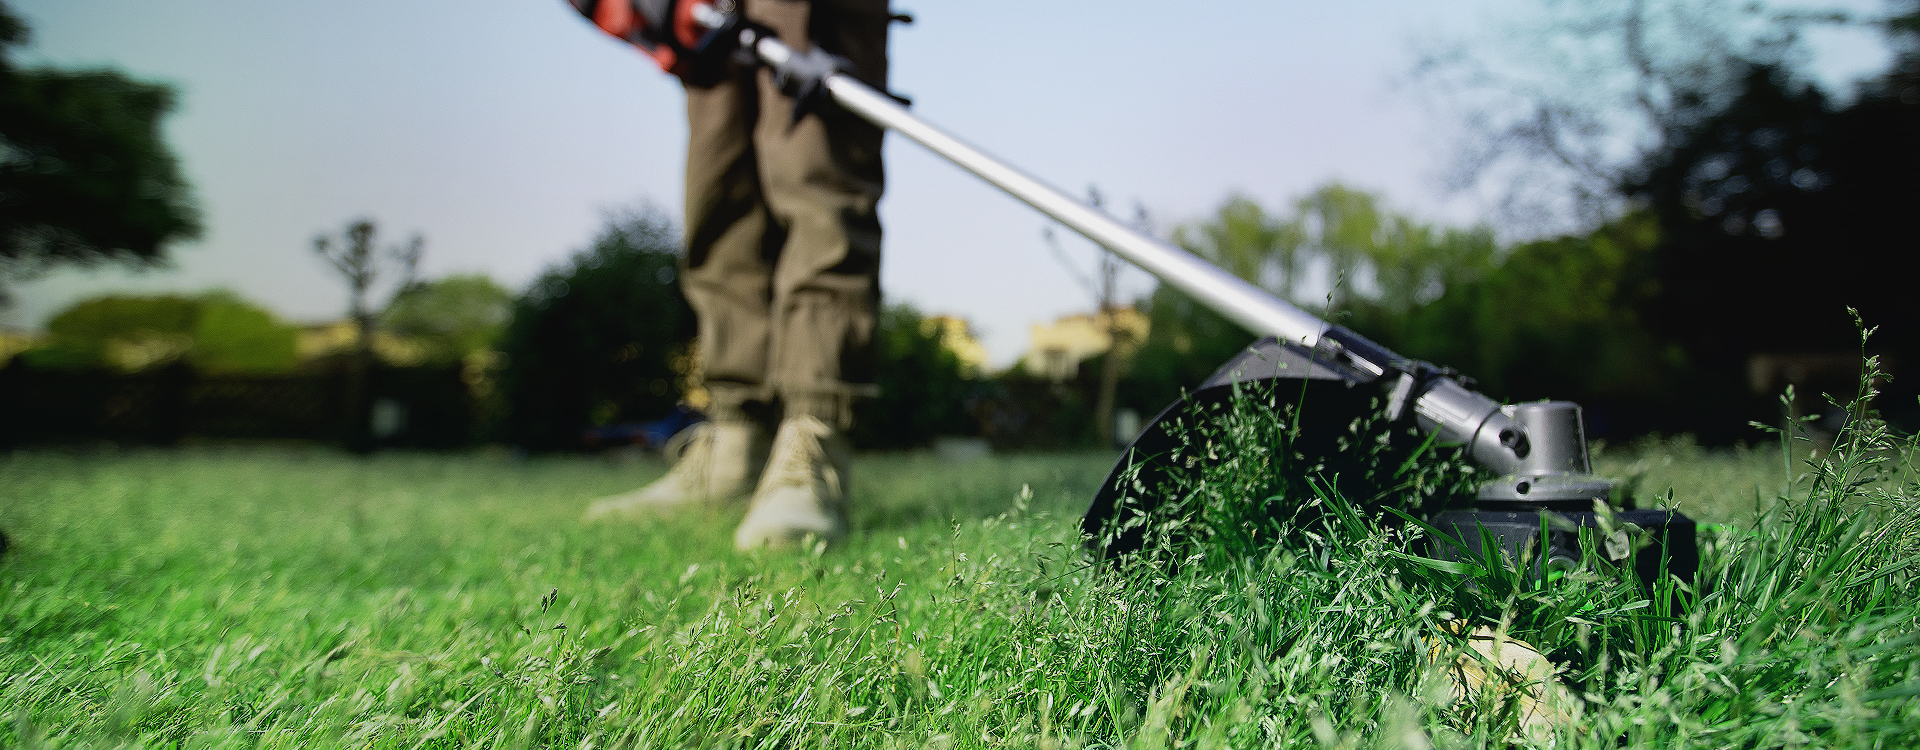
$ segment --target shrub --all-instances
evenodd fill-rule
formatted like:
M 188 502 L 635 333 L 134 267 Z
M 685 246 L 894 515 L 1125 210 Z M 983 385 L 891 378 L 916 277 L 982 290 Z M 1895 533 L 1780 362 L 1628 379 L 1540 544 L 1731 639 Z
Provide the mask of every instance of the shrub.
M 651 207 L 612 215 L 593 245 L 541 274 L 515 303 L 500 347 L 507 360 L 500 382 L 506 405 L 498 437 L 530 449 L 549 450 L 576 446 L 585 427 L 660 418 L 681 398 L 675 361 L 683 356 L 693 332 L 693 315 L 676 281 L 679 240 L 671 222 Z

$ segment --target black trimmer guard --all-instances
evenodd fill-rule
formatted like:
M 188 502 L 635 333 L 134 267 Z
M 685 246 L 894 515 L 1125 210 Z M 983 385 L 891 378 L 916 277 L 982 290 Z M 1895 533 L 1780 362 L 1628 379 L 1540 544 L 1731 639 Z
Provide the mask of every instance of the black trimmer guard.
M 1137 551 L 1143 546 L 1150 522 L 1166 493 L 1174 491 L 1182 475 L 1212 460 L 1205 445 L 1196 445 L 1192 435 L 1198 421 L 1231 408 L 1236 389 L 1258 390 L 1301 404 L 1299 439 L 1292 447 L 1297 452 L 1331 453 L 1334 441 L 1354 418 L 1377 410 L 1384 395 L 1370 374 L 1316 358 L 1312 350 L 1269 337 L 1255 343 L 1212 374 L 1199 388 L 1160 412 L 1129 445 L 1096 494 L 1083 520 L 1082 529 L 1088 544 L 1109 559 Z
M 1529 559 L 1530 572 L 1536 575 L 1577 568 L 1586 562 L 1580 538 L 1583 532 L 1591 538 L 1587 548 L 1610 564 L 1619 565 L 1630 560 L 1643 583 L 1652 586 L 1664 570 L 1684 582 L 1692 582 L 1699 564 L 1696 522 L 1679 512 L 1664 510 L 1632 510 L 1612 512 L 1604 525 L 1601 513 L 1535 509 L 1509 510 L 1455 509 L 1434 514 L 1428 522 L 1444 535 L 1427 540 L 1427 554 L 1434 558 L 1453 561 L 1503 556 L 1512 564 Z M 1484 548 L 1483 529 L 1499 549 L 1491 556 Z M 1543 557 L 1539 537 L 1543 526 L 1548 530 Z

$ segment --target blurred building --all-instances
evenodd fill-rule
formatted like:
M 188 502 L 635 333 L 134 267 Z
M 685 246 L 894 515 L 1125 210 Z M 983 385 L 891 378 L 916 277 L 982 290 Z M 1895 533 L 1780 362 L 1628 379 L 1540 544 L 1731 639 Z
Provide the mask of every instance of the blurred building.
M 988 355 L 987 350 L 975 335 L 968 321 L 957 316 L 941 315 L 929 315 L 922 320 L 922 334 L 937 335 L 942 339 L 942 344 L 956 355 L 966 369 L 968 375 L 977 375 L 985 371 Z
M 1031 327 L 1029 349 L 1021 362 L 1028 372 L 1058 382 L 1074 377 L 1082 360 L 1108 352 L 1114 345 L 1114 331 L 1120 331 L 1132 346 L 1144 341 L 1149 331 L 1148 317 L 1132 307 L 1118 307 L 1110 313 L 1083 313 L 1062 317 L 1050 324 L 1036 324 Z
M 351 319 L 300 325 L 295 351 L 300 362 L 306 363 L 331 357 L 349 355 L 357 349 L 359 342 L 358 325 Z M 426 343 L 414 338 L 401 336 L 376 329 L 373 335 L 373 350 L 376 357 L 384 363 L 399 366 L 412 366 L 422 364 L 430 355 L 430 348 Z

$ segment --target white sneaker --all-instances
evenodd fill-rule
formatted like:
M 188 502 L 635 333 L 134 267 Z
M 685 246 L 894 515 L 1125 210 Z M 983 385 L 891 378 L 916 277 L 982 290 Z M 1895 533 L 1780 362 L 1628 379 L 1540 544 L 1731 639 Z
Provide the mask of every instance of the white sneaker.
M 753 422 L 703 422 L 685 429 L 669 443 L 685 441 L 685 449 L 666 475 L 640 489 L 596 500 L 586 510 L 585 519 L 593 520 L 616 515 L 636 515 L 669 511 L 691 504 L 728 501 L 745 495 L 753 488 L 765 461 L 767 442 L 764 428 Z
M 846 483 L 847 460 L 850 450 L 844 435 L 811 415 L 783 419 L 776 433 L 767 467 L 752 498 L 749 511 L 733 536 L 737 550 L 745 551 L 760 547 L 787 548 L 809 536 L 829 543 L 843 538 L 848 531 Z

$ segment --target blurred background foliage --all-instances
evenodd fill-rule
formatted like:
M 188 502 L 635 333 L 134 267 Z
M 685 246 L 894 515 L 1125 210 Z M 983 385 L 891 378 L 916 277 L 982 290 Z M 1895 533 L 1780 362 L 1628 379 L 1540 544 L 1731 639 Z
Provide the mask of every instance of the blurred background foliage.
M 677 282 L 680 240 L 674 224 L 655 208 L 643 208 L 615 213 L 589 247 L 542 273 L 514 303 L 498 347 L 505 361 L 499 380 L 505 409 L 496 429 L 496 438 L 530 449 L 547 450 L 579 447 L 586 428 L 658 419 L 670 412 L 688 385 L 689 343 L 694 331 L 693 316 Z
M 462 361 L 490 351 L 497 344 L 513 313 L 515 294 L 484 274 L 461 274 L 413 284 L 402 290 L 379 316 L 380 323 L 388 331 L 417 342 L 426 361 L 440 363 Z
M 297 328 L 279 320 L 269 311 L 223 290 L 192 296 L 107 296 L 79 302 L 50 320 L 46 342 L 21 354 L 23 362 L 39 368 L 73 370 L 106 369 L 131 372 L 182 362 L 203 371 L 221 373 L 255 373 L 291 371 L 296 362 Z
M 987 381 L 962 358 L 949 341 L 940 320 L 926 316 L 910 304 L 896 303 L 883 308 L 875 335 L 879 366 L 876 371 L 877 396 L 857 402 L 855 426 L 850 436 L 857 446 L 865 448 L 901 449 L 927 447 L 939 435 L 971 435 L 979 431 L 974 413 L 985 397 Z
M 1381 195 L 1334 181 L 1279 207 L 1233 193 L 1212 214 L 1173 229 L 1173 243 L 1404 354 L 1458 369 L 1499 400 L 1569 399 L 1587 406 L 1591 433 L 1609 439 L 1690 432 L 1709 445 L 1758 438 L 1747 422 L 1779 420 L 1778 392 L 1789 382 L 1803 391 L 1792 416 L 1819 412 L 1818 390 L 1848 396 L 1860 341 L 1849 307 L 1877 331 L 1868 346 L 1894 375 L 1878 405 L 1900 425 L 1915 426 L 1920 381 L 1901 372 L 1920 362 L 1920 301 L 1903 271 L 1920 205 L 1920 1 L 1896 0 L 1882 17 L 1787 13 L 1708 0 L 1604 0 L 1540 5 L 1521 35 L 1500 42 L 1429 49 L 1414 76 L 1464 122 L 1450 179 L 1498 204 L 1485 225 L 1450 227 L 1399 212 Z M 406 343 L 406 365 L 460 367 L 478 415 L 467 441 L 500 441 L 534 450 L 579 449 L 584 431 L 662 419 L 700 393 L 691 314 L 678 286 L 678 229 L 654 208 L 615 212 L 589 247 L 546 271 L 518 296 L 480 275 L 411 283 L 377 314 L 380 333 Z M 62 260 L 159 259 L 166 240 L 192 235 L 195 214 L 155 128 L 171 102 L 166 89 L 109 74 L 15 70 L 0 57 L 0 132 L 8 143 L 0 168 L 4 261 L 13 272 Z M 1121 360 L 1117 405 L 1150 418 L 1252 341 L 1251 334 L 1165 286 L 1134 302 L 1151 324 L 1144 339 L 1083 361 L 1064 377 L 1014 368 L 983 374 L 955 349 L 949 321 L 892 303 L 879 320 L 879 396 L 860 405 L 856 442 L 872 449 L 925 447 L 942 435 L 984 436 L 1000 447 L 1049 448 L 1093 445 L 1100 375 L 1110 356 Z M 101 297 L 67 309 L 13 367 L 128 371 L 175 363 L 209 373 L 274 373 L 297 368 L 299 332 L 255 305 L 218 291 L 197 296 Z M 1895 51 L 1889 69 L 1842 92 L 1823 91 L 1800 69 L 1799 36 L 1813 24 L 1876 24 Z M 48 199 L 71 192 L 110 196 L 97 237 L 68 227 Z M 0 16 L 0 44 L 17 44 L 25 30 Z M 65 133 L 67 114 L 97 125 Z
M 1466 372 L 1489 394 L 1508 401 L 1555 398 L 1582 402 L 1594 433 L 1616 439 L 1651 433 L 1692 433 L 1711 444 L 1758 438 L 1748 420 L 1777 421 L 1779 391 L 1797 376 L 1802 413 L 1821 412 L 1820 389 L 1849 399 L 1859 363 L 1833 368 L 1861 349 L 1852 309 L 1876 331 L 1868 346 L 1895 374 L 1877 405 L 1900 425 L 1916 426 L 1916 385 L 1898 378 L 1903 364 L 1920 363 L 1920 301 L 1902 268 L 1914 249 L 1912 219 L 1920 210 L 1920 3 L 1902 0 L 1885 17 L 1865 19 L 1724 8 L 1714 3 L 1608 2 L 1552 6 L 1519 44 L 1477 49 L 1533 49 L 1535 64 L 1501 67 L 1464 50 L 1432 54 L 1418 73 L 1469 114 L 1456 177 L 1464 188 L 1483 181 L 1499 185 L 1503 233 L 1525 237 L 1529 229 L 1574 228 L 1501 243 L 1489 226 L 1452 230 L 1391 212 L 1380 197 L 1334 183 L 1278 212 L 1232 196 L 1212 216 L 1175 230 L 1176 243 L 1395 350 Z M 1149 411 L 1200 379 L 1252 336 L 1163 287 L 1146 300 L 1154 328 L 1131 364 L 1127 405 Z M 1844 104 L 1792 68 L 1800 30 L 1817 23 L 1873 23 L 1884 28 L 1896 53 L 1890 70 L 1859 84 Z M 1554 67 L 1545 62 L 1576 48 L 1600 60 Z M 1768 376 L 1768 372 L 1824 368 L 1826 374 Z M 1630 70 L 1625 88 L 1595 81 Z M 1529 222 L 1544 212 L 1556 222 Z
M 30 31 L 4 4 L 0 4 L 0 304 L 7 302 L 7 283 L 32 277 L 58 265 L 89 266 L 107 262 L 146 267 L 164 262 L 168 244 L 200 235 L 198 206 L 161 131 L 161 121 L 175 107 L 174 92 L 169 86 L 136 80 L 114 70 L 66 70 L 18 67 L 9 59 L 15 47 L 26 44 Z

